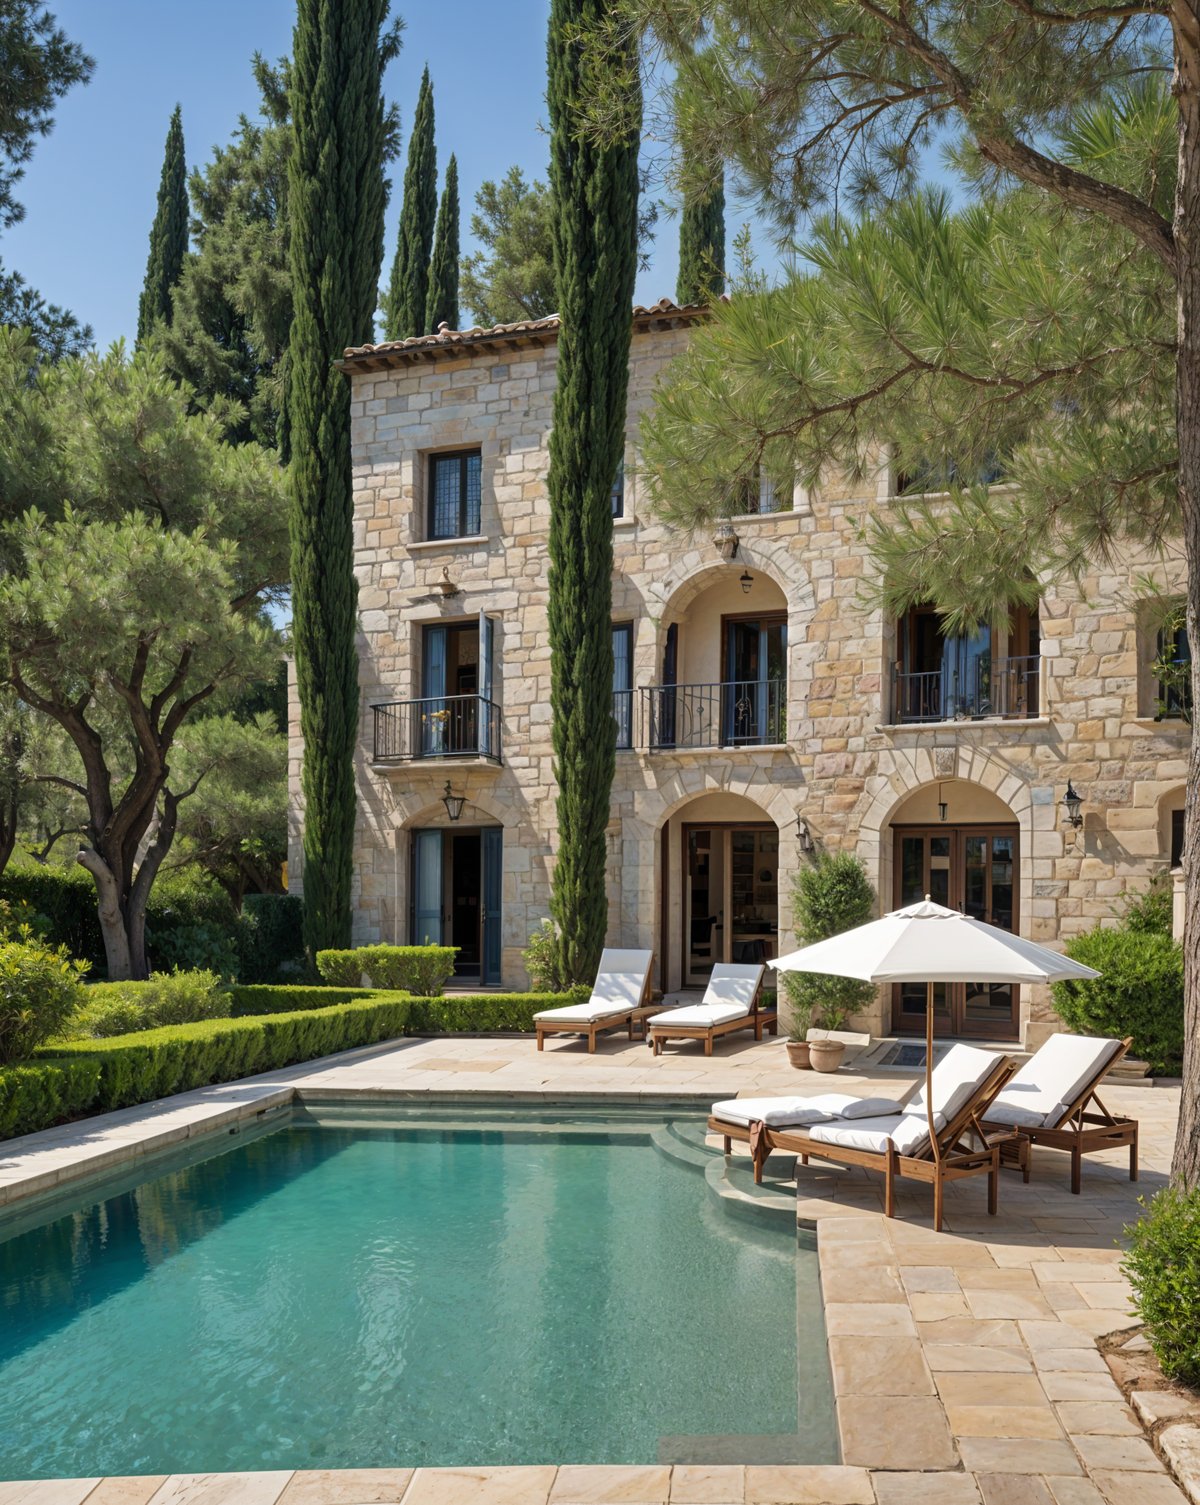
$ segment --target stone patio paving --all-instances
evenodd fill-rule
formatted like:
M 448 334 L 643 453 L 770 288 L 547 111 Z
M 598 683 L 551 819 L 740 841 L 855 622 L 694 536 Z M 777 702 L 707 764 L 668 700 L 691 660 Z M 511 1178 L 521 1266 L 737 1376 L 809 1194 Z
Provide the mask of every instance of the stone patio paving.
M 987 1218 L 982 1179 L 949 1188 L 945 1233 L 932 1232 L 930 1188 L 901 1183 L 896 1220 L 883 1219 L 880 1177 L 811 1166 L 800 1170 L 797 1212 L 816 1229 L 844 1463 L 838 1467 L 555 1467 L 252 1474 L 0 1484 L 0 1505 L 257 1505 L 348 1505 L 395 1501 L 408 1505 L 594 1505 L 598 1502 L 793 1505 L 1182 1505 L 1185 1499 L 1148 1443 L 1097 1347 L 1097 1338 L 1129 1328 L 1128 1287 L 1118 1267 L 1120 1230 L 1137 1214 L 1136 1198 L 1165 1184 L 1178 1106 L 1178 1089 L 1129 1086 L 1106 1091 L 1108 1106 L 1142 1121 L 1142 1181 L 1131 1186 L 1122 1154 L 1087 1159 L 1081 1197 L 1069 1195 L 1066 1155 L 1039 1151 L 1028 1187 L 1012 1172 L 1002 1178 L 999 1217 Z M 644 1045 L 613 1037 L 591 1057 L 575 1042 L 555 1042 L 539 1055 L 530 1039 L 442 1037 L 359 1052 L 13 1141 L 0 1148 L 0 1201 L 8 1201 L 228 1122 L 281 1108 L 296 1094 L 409 1097 L 429 1092 L 511 1097 L 535 1102 L 587 1095 L 626 1100 L 667 1096 L 703 1104 L 740 1093 L 851 1090 L 896 1092 L 912 1075 L 844 1071 L 835 1079 L 790 1070 L 781 1042 L 726 1043 L 709 1059 L 693 1045 L 654 1059 Z M 791 1176 L 791 1161 L 768 1164 L 768 1179 Z

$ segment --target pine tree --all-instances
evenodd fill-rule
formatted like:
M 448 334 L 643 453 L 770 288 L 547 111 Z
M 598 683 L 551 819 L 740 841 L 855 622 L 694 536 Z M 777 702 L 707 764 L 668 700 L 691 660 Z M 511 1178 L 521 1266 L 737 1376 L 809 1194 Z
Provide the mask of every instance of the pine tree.
M 429 267 L 434 236 L 437 205 L 437 182 L 433 91 L 427 66 L 421 82 L 405 174 L 397 243 L 388 290 L 383 300 L 386 339 L 397 340 L 425 333 Z
M 305 944 L 311 955 L 321 948 L 346 946 L 350 939 L 352 855 L 356 810 L 353 755 L 359 723 L 355 632 L 357 589 L 353 571 L 349 385 L 335 364 L 346 346 L 371 341 L 382 250 L 386 187 L 383 170 L 389 119 L 381 97 L 381 72 L 399 47 L 398 27 L 386 28 L 389 0 L 298 0 L 290 85 L 294 147 L 289 169 L 290 260 L 294 305 L 290 342 L 287 405 L 291 452 L 291 568 L 294 648 L 303 742 Z
M 632 59 L 625 56 L 621 88 L 630 118 L 609 139 L 597 140 L 579 132 L 586 88 L 580 35 L 598 31 L 614 9 L 613 0 L 551 0 L 548 65 L 555 280 L 561 321 L 549 472 L 549 634 L 552 658 L 552 735 L 558 784 L 557 815 L 559 849 L 553 877 L 551 908 L 560 936 L 563 972 L 573 982 L 592 978 L 605 940 L 607 909 L 605 837 L 615 762 L 615 726 L 608 687 L 612 684 L 611 610 L 613 554 L 610 491 L 624 447 L 632 298 L 636 266 L 640 98 Z
M 452 329 L 457 329 L 459 320 L 458 294 L 459 290 L 459 209 L 457 160 L 452 153 L 449 160 L 438 216 L 430 269 L 425 324 L 426 332 L 435 333 L 443 321 Z
M 139 300 L 137 342 L 143 344 L 157 324 L 170 324 L 172 319 L 172 290 L 180 278 L 188 246 L 188 205 L 184 141 L 180 106 L 176 105 L 167 134 L 155 216 L 150 235 L 150 247 L 143 289 Z
M 724 274 L 725 240 L 723 167 L 718 165 L 716 173 L 710 175 L 708 181 L 696 184 L 690 178 L 685 180 L 680 229 L 679 254 L 676 300 L 681 306 L 698 303 L 710 304 L 724 292 Z

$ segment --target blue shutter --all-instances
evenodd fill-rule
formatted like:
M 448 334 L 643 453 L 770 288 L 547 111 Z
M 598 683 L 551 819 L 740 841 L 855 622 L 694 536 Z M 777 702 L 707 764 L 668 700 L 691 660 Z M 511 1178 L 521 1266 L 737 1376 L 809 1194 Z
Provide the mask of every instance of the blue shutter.
M 501 980 L 501 932 L 503 869 L 502 852 L 502 827 L 485 827 L 482 832 L 482 983 L 486 986 L 498 985 Z
M 479 751 L 483 757 L 493 756 L 493 733 L 491 703 L 494 698 L 494 621 L 481 610 L 479 614 L 479 661 L 478 692 L 480 699 L 478 707 Z
M 445 626 L 426 626 L 423 634 L 422 698 L 424 702 L 419 708 L 420 756 L 437 756 L 445 751 L 446 739 L 445 717 L 434 714 L 445 710 L 448 636 Z
M 412 944 L 441 944 L 443 936 L 442 915 L 442 857 L 443 835 L 442 830 L 421 830 L 413 832 L 413 909 Z

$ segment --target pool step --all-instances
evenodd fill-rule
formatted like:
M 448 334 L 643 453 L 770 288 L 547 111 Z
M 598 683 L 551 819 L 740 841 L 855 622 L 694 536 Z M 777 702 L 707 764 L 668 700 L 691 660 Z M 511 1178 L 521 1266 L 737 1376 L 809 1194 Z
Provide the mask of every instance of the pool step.
M 764 1217 L 789 1219 L 794 1223 L 796 1216 L 796 1202 L 794 1189 L 765 1183 L 756 1185 L 750 1172 L 743 1177 L 737 1172 L 731 1173 L 723 1163 L 717 1162 L 709 1167 L 705 1174 L 710 1189 L 721 1200 L 725 1210 L 730 1213 L 756 1219 Z
M 672 1121 L 651 1131 L 650 1138 L 659 1151 L 677 1163 L 694 1170 L 707 1171 L 714 1159 L 714 1151 L 704 1143 L 704 1125 L 681 1123 Z

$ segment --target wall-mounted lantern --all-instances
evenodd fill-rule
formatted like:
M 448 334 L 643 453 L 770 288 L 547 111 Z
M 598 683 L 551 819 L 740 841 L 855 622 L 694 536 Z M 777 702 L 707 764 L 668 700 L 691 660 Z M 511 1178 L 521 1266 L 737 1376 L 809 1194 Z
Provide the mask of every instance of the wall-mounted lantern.
M 807 821 L 801 813 L 797 818 L 797 836 L 801 852 L 809 855 L 813 850 L 814 842 Z
M 748 594 L 753 586 L 753 575 L 748 571 L 744 570 L 739 581 L 742 590 L 744 594 Z
M 447 812 L 448 817 L 451 822 L 457 822 L 460 818 L 466 801 L 464 796 L 453 795 L 451 782 L 447 780 L 442 800 Z
M 1062 800 L 1061 804 L 1065 812 L 1065 819 L 1073 828 L 1077 829 L 1083 824 L 1083 817 L 1081 812 L 1082 798 L 1074 788 L 1072 781 L 1069 779 L 1066 791 Z

